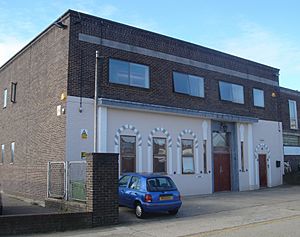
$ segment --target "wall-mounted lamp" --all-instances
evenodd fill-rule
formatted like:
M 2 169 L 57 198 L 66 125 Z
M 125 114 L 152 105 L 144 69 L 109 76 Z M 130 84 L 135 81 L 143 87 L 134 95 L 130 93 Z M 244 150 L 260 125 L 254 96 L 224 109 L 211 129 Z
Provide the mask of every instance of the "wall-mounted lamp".
M 65 101 L 67 97 L 68 96 L 64 93 L 62 93 L 60 97 L 61 102 L 62 101 Z
M 60 21 L 58 21 L 54 23 L 55 26 L 61 29 L 66 29 L 67 27 L 68 26 L 64 24 Z
M 275 92 L 272 92 L 271 96 L 274 98 L 277 96 Z

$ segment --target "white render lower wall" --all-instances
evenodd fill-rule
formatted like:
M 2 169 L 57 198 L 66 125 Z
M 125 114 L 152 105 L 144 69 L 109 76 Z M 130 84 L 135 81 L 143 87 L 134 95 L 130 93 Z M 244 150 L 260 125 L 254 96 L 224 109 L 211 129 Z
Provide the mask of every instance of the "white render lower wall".
M 99 142 L 98 147 L 100 152 L 119 152 L 119 135 L 132 135 L 136 136 L 136 168 L 137 172 L 152 172 L 152 137 L 167 137 L 168 174 L 173 179 L 183 195 L 210 194 L 213 190 L 213 168 L 211 136 L 211 120 L 177 115 L 152 112 L 138 111 L 103 107 L 99 107 L 98 111 L 99 119 L 99 126 L 98 130 L 99 138 Z M 275 167 L 276 160 L 282 160 L 283 154 L 282 141 L 281 124 L 277 122 L 267 121 L 260 121 L 257 123 L 237 123 L 237 150 L 239 162 L 239 191 L 256 189 L 259 188 L 257 157 L 257 153 L 266 152 L 267 155 L 269 149 L 271 153 L 268 157 L 268 175 L 268 186 L 274 186 L 282 184 L 282 169 Z M 68 97 L 67 104 L 67 160 L 81 160 L 81 152 L 93 152 L 93 100 L 89 99 L 83 99 L 83 109 L 81 114 L 79 111 L 79 98 L 73 97 Z M 194 144 L 195 174 L 181 174 L 181 150 L 180 141 L 185 138 L 194 139 Z M 203 150 L 203 143 L 206 139 L 207 147 L 207 169 L 208 173 L 204 173 Z M 242 171 L 241 158 L 241 140 L 244 144 L 244 171 Z M 86 139 L 82 139 L 81 132 L 83 129 L 87 131 L 88 135 Z M 264 144 L 263 149 L 260 148 Z

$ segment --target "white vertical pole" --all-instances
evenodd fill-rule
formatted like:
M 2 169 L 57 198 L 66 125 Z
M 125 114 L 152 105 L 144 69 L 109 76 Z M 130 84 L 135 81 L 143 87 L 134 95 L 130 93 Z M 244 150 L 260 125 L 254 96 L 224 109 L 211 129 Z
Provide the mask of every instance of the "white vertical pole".
M 97 109 L 98 105 L 98 72 L 99 56 L 99 51 L 96 51 L 96 57 L 95 70 L 95 74 L 94 91 L 94 152 L 98 152 L 98 135 L 97 137 L 98 130 L 97 125 L 98 127 L 98 113 Z

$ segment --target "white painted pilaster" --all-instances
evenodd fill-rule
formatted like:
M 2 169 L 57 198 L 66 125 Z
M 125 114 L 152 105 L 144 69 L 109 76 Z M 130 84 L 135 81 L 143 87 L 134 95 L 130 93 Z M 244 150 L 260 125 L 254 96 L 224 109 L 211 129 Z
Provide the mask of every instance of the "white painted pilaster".
M 153 172 L 153 167 L 152 163 L 153 165 L 152 160 L 153 162 L 152 153 L 152 147 L 150 146 L 148 146 L 147 155 L 147 170 L 149 173 Z
M 252 124 L 248 124 L 248 139 L 247 137 L 248 145 L 248 166 L 249 180 L 249 184 L 250 190 L 256 189 L 255 188 L 256 183 L 255 180 L 255 163 L 257 163 L 255 159 L 254 153 L 253 142 L 253 129 Z
M 137 150 L 138 158 L 138 172 L 142 172 L 143 171 L 142 166 L 142 146 L 138 146 Z
M 107 152 L 107 108 L 105 107 L 99 107 L 98 110 L 98 116 L 99 120 L 98 129 L 98 150 L 99 148 L 98 152 Z
M 182 170 L 181 167 L 181 151 L 180 147 L 177 147 L 177 174 L 181 174 L 182 173 L 181 170 Z
M 195 173 L 198 174 L 200 173 L 200 169 L 199 164 L 200 164 L 199 159 L 199 148 L 197 148 L 199 147 L 195 148 L 195 167 L 196 165 Z
M 171 174 L 169 175 L 173 174 L 173 170 L 172 172 L 173 167 L 171 166 L 173 166 L 172 161 L 173 158 L 172 153 L 172 147 L 168 147 L 168 158 L 167 162 L 168 168 L 168 174 Z

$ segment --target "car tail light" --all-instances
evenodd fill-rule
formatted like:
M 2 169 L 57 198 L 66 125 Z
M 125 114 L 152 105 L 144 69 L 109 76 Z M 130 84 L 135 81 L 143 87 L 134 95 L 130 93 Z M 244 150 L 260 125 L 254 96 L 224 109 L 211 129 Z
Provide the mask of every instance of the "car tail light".
M 145 197 L 145 202 L 152 202 L 152 196 L 150 194 L 146 194 Z

